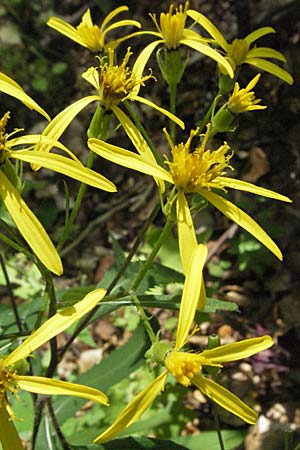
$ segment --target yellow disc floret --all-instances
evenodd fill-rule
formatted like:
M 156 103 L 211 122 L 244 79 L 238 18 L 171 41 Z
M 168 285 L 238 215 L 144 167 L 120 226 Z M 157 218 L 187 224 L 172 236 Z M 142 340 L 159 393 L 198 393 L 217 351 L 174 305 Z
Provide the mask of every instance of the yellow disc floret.
M 17 375 L 16 371 L 11 367 L 5 365 L 4 360 L 0 358 L 0 407 L 6 407 L 10 413 L 11 409 L 8 406 L 7 396 L 7 392 L 10 392 L 15 395 L 18 390 Z
M 98 68 L 92 67 L 86 71 L 83 75 L 84 78 L 97 88 L 99 95 L 101 99 L 101 103 L 106 109 L 110 109 L 112 105 L 116 105 L 130 97 L 136 87 L 140 85 L 143 86 L 145 81 L 152 77 L 155 78 L 151 74 L 147 76 L 139 77 L 136 76 L 127 65 L 132 53 L 129 47 L 121 65 L 115 64 L 115 57 L 114 50 L 110 48 L 108 51 L 108 56 L 99 57 L 99 64 Z
M 184 8 L 181 4 L 178 8 L 173 9 L 175 5 L 171 4 L 168 13 L 160 13 L 160 26 L 158 25 L 155 14 L 150 14 L 150 15 L 156 26 L 158 30 L 161 34 L 164 40 L 164 44 L 166 48 L 170 50 L 178 48 L 183 34 L 187 17 L 187 12 L 189 4 L 190 3 L 186 2 Z
M 249 45 L 245 39 L 235 39 L 229 47 L 228 50 L 228 57 L 230 62 L 234 67 L 242 64 L 245 62 L 249 49 Z
M 192 130 L 186 143 L 182 143 L 174 145 L 168 133 L 164 130 L 168 140 L 173 158 L 173 162 L 167 161 L 173 177 L 174 183 L 178 189 L 181 189 L 185 192 L 196 192 L 202 189 L 207 189 L 216 188 L 223 189 L 222 181 L 218 178 L 226 173 L 225 169 L 230 168 L 229 161 L 233 154 L 227 154 L 230 147 L 225 143 L 216 150 L 204 150 L 209 136 L 209 127 L 200 146 L 193 151 L 190 148 L 193 137 L 197 134 L 197 130 Z

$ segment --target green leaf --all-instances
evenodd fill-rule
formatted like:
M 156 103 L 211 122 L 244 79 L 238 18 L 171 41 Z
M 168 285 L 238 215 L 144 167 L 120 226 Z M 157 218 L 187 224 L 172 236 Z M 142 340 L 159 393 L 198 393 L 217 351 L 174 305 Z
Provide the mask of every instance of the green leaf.
M 177 443 L 186 446 L 187 449 L 192 450 L 197 450 L 201 449 L 210 450 L 220 450 L 220 445 L 216 431 L 209 431 L 205 432 L 201 432 L 199 435 L 185 436 L 181 436 L 173 440 Z M 242 443 L 244 438 L 246 434 L 246 430 L 222 430 L 222 436 L 226 450 L 233 450 Z
M 150 346 L 149 338 L 145 331 L 143 326 L 139 325 L 127 343 L 113 352 L 106 358 L 87 372 L 77 377 L 74 382 L 82 384 L 99 389 L 105 392 L 112 386 L 131 374 L 144 362 L 144 354 Z M 54 406 L 60 425 L 70 417 L 86 402 L 80 399 L 69 397 L 57 397 L 55 401 Z
M 128 437 L 130 438 L 119 439 L 113 440 L 101 446 L 103 450 L 186 450 L 186 447 L 171 441 L 151 438 L 139 437 Z

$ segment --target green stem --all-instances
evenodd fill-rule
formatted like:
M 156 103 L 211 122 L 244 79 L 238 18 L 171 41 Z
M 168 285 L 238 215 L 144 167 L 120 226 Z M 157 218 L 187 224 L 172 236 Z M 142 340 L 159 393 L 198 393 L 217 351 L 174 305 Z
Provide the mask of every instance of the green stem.
M 6 269 L 5 260 L 1 253 L 0 254 L 0 264 L 2 269 L 6 284 L 11 303 L 14 314 L 15 315 L 16 323 L 20 333 L 21 333 L 25 330 L 23 330 L 23 326 L 21 321 L 16 303 L 16 301 L 10 281 L 7 270 Z
M 131 291 L 135 291 L 143 279 L 150 267 L 153 261 L 160 249 L 162 245 L 165 241 L 169 234 L 174 223 L 174 221 L 172 215 L 170 214 L 167 218 L 167 220 L 158 240 L 156 242 L 152 250 L 145 263 L 138 272 L 131 285 L 130 289 Z
M 171 83 L 170 85 L 169 83 L 170 97 L 170 112 L 174 115 L 176 115 L 176 100 L 177 88 L 177 84 L 175 83 Z M 170 135 L 173 142 L 175 145 L 176 133 L 176 125 L 174 121 L 170 120 Z
M 151 326 L 148 318 L 143 307 L 142 306 L 135 292 L 131 291 L 131 297 L 136 308 L 139 314 L 148 335 L 153 345 L 156 341 L 157 343 L 157 338 Z
M 219 417 L 218 412 L 214 404 L 213 406 L 213 411 L 215 423 L 217 433 L 220 447 L 221 450 L 225 450 L 224 442 L 223 439 L 221 431 Z
M 128 101 L 124 101 L 124 105 L 130 116 L 136 126 L 136 127 L 140 132 L 146 141 L 150 148 L 158 164 L 163 165 L 164 162 L 162 157 L 157 150 L 156 147 L 145 129 L 140 120 L 138 116 L 130 105 Z
M 106 295 L 107 297 L 117 284 L 129 265 L 133 257 L 136 253 L 148 229 L 153 222 L 160 208 L 160 204 L 157 204 L 152 211 L 140 232 L 139 233 L 134 244 L 127 257 L 121 266 L 118 272 L 107 288 L 107 293 Z M 82 321 L 76 328 L 64 346 L 60 349 L 59 354 L 60 359 L 62 358 L 70 346 L 83 329 L 87 326 L 90 321 L 101 305 L 101 303 L 89 312 Z
M 75 201 L 72 211 L 65 225 L 64 231 L 62 236 L 57 246 L 58 253 L 59 252 L 60 252 L 62 248 L 70 233 L 71 229 L 73 225 L 79 209 L 84 195 L 87 187 L 87 185 L 83 183 L 81 183 Z M 95 155 L 91 150 L 89 153 L 88 160 L 86 165 L 87 169 L 92 167 Z
M 213 100 L 203 119 L 204 120 L 199 121 L 197 125 L 198 129 L 198 133 L 200 134 L 205 126 L 210 120 L 211 117 L 214 113 L 214 111 L 216 107 L 222 96 L 219 91 L 216 96 Z

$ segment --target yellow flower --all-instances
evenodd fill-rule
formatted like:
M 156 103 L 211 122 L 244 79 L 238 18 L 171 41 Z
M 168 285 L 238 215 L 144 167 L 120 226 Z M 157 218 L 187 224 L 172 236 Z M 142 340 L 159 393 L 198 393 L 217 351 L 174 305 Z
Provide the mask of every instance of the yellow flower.
M 233 78 L 233 71 L 231 66 L 225 58 L 217 51 L 208 45 L 208 39 L 203 38 L 189 27 L 186 27 L 186 23 L 189 13 L 189 2 L 185 2 L 185 6 L 179 5 L 179 8 L 174 8 L 173 4 L 170 5 L 168 13 L 160 13 L 160 21 L 159 25 L 155 14 L 150 14 L 151 17 L 158 31 L 142 31 L 137 34 L 143 34 L 152 35 L 158 38 L 158 39 L 146 46 L 142 51 L 138 57 L 136 63 L 139 70 L 139 75 L 141 75 L 153 51 L 162 43 L 167 50 L 177 50 L 182 44 L 207 56 L 216 61 L 231 78 Z
M 50 395 L 70 395 L 108 405 L 108 399 L 106 395 L 99 390 L 81 385 L 44 377 L 24 375 L 29 364 L 24 359 L 32 355 L 32 352 L 57 335 L 62 332 L 73 324 L 80 318 L 94 307 L 104 298 L 106 291 L 102 289 L 96 289 L 85 296 L 83 299 L 72 306 L 64 309 L 49 319 L 12 352 L 8 356 L 0 358 L 0 441 L 3 450 L 23 450 L 23 446 L 13 423 L 14 415 L 9 403 L 7 394 L 17 396 L 18 390 L 21 389 L 37 394 Z
M 110 192 L 116 191 L 115 185 L 111 182 L 101 175 L 89 169 L 85 168 L 65 146 L 42 135 L 27 135 L 11 138 L 14 134 L 23 130 L 16 130 L 9 134 L 6 133 L 5 129 L 10 113 L 6 113 L 0 121 L 0 197 L 9 212 L 19 231 L 33 251 L 47 268 L 55 274 L 60 275 L 63 270 L 60 258 L 51 240 L 39 221 L 28 207 L 22 198 L 19 192 L 19 181 L 14 168 L 10 161 L 13 159 L 39 165 L 49 169 L 71 177 L 79 181 Z M 71 158 L 56 154 L 46 154 L 38 151 L 34 151 L 31 147 L 38 143 L 42 143 L 60 148 L 70 154 Z M 21 146 L 28 148 L 23 150 L 13 150 Z
M 47 120 L 51 120 L 49 116 L 31 97 L 27 95 L 20 85 L 13 80 L 9 77 L 1 72 L 0 73 L 0 92 L 3 92 L 19 100 L 29 108 L 34 110 L 38 112 L 44 116 Z
M 253 89 L 259 80 L 261 74 L 257 74 L 248 84 L 246 88 L 241 89 L 238 82 L 235 83 L 234 89 L 227 103 L 228 109 L 234 114 L 238 114 L 249 111 L 256 110 L 261 110 L 266 108 L 266 106 L 258 105 L 262 99 L 255 99 L 255 93 L 250 89 Z
M 191 149 L 192 138 L 197 134 L 197 130 L 192 130 L 186 143 L 174 145 L 166 131 L 166 135 L 172 152 L 173 160 L 167 162 L 170 172 L 143 156 L 143 152 L 136 147 L 140 154 L 139 155 L 124 149 L 96 139 L 89 139 L 88 146 L 96 153 L 112 162 L 152 176 L 175 185 L 176 189 L 176 200 L 177 222 L 180 254 L 185 274 L 189 263 L 190 256 L 197 243 L 192 219 L 185 193 L 196 192 L 218 209 L 227 217 L 245 229 L 277 256 L 281 261 L 282 255 L 278 247 L 262 228 L 249 216 L 242 210 L 225 198 L 211 189 L 217 189 L 224 193 L 228 187 L 287 202 L 291 202 L 289 198 L 267 189 L 236 179 L 225 176 L 231 156 L 228 152 L 230 147 L 225 143 L 216 150 L 205 150 L 209 134 L 209 126 L 201 145 L 195 149 Z
M 59 18 L 51 17 L 47 23 L 52 28 L 66 36 L 84 47 L 85 47 L 94 52 L 106 52 L 110 48 L 115 48 L 120 43 L 130 38 L 135 35 L 135 33 L 129 34 L 115 40 L 110 41 L 106 43 L 106 36 L 110 31 L 121 27 L 132 26 L 139 28 L 141 27 L 140 23 L 134 20 L 122 20 L 109 24 L 117 15 L 129 9 L 127 6 L 120 6 L 115 9 L 106 16 L 100 27 L 93 24 L 91 17 L 90 9 L 87 9 L 82 18 L 81 23 L 76 28 Z
M 260 70 L 268 72 L 281 79 L 289 84 L 293 84 L 293 78 L 288 72 L 267 59 L 274 59 L 282 62 L 286 62 L 286 59 L 282 53 L 273 49 L 266 47 L 251 47 L 252 44 L 260 38 L 271 33 L 275 33 L 274 29 L 270 27 L 262 27 L 252 32 L 242 39 L 234 39 L 232 43 L 228 43 L 222 34 L 218 29 L 207 17 L 195 10 L 188 10 L 186 14 L 199 24 L 208 32 L 223 51 L 225 56 L 231 65 L 234 71 L 243 64 L 249 64 Z M 220 66 L 222 71 L 224 69 Z
M 206 246 L 198 245 L 193 252 L 185 282 L 180 307 L 175 346 L 168 350 L 165 342 L 153 344 L 153 347 L 162 344 L 164 352 L 161 359 L 166 369 L 149 385 L 132 400 L 111 426 L 94 440 L 95 444 L 100 444 L 113 438 L 138 419 L 160 393 L 164 390 L 169 372 L 175 377 L 178 382 L 187 387 L 192 384 L 196 386 L 207 396 L 224 408 L 242 419 L 248 423 L 252 424 L 256 422 L 256 413 L 235 395 L 203 374 L 202 367 L 209 366 L 222 367 L 223 363 L 246 358 L 273 345 L 273 341 L 270 336 L 248 339 L 238 342 L 217 347 L 211 350 L 205 350 L 199 354 L 185 352 L 181 350 L 186 343 L 190 328 L 193 322 L 198 302 L 198 298 L 201 288 L 202 280 L 199 276 L 204 264 L 207 254 Z
M 81 76 L 96 89 L 97 94 L 83 98 L 73 103 L 58 114 L 48 125 L 41 134 L 53 140 L 57 140 L 78 113 L 92 102 L 98 101 L 106 113 L 113 112 L 121 124 L 129 138 L 135 146 L 140 141 L 139 149 L 143 146 L 143 152 L 148 154 L 145 156 L 151 161 L 156 162 L 152 152 L 147 145 L 141 144 L 144 140 L 141 134 L 133 123 L 119 106 L 124 100 L 136 101 L 149 106 L 155 109 L 172 120 L 181 127 L 184 128 L 184 123 L 178 118 L 165 109 L 161 108 L 151 101 L 138 95 L 138 89 L 152 75 L 146 76 L 137 75 L 138 70 L 136 64 L 131 71 L 127 66 L 128 61 L 131 55 L 130 49 L 128 49 L 121 65 L 114 64 L 114 60 L 115 54 L 113 49 L 109 49 L 108 56 L 99 59 L 100 65 L 97 67 L 91 67 Z M 47 152 L 51 149 L 51 145 L 38 145 L 40 151 Z

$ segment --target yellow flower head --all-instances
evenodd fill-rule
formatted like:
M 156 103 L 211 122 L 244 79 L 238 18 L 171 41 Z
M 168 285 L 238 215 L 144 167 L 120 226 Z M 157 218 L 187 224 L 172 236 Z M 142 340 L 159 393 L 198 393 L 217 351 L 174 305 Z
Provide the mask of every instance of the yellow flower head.
M 76 28 L 62 20 L 54 17 L 50 18 L 47 24 L 59 32 L 81 45 L 89 49 L 94 52 L 101 52 L 105 51 L 109 48 L 115 48 L 118 44 L 134 35 L 133 33 L 109 42 L 105 43 L 107 33 L 112 30 L 120 27 L 129 26 L 133 26 L 139 28 L 141 27 L 140 23 L 134 20 L 123 20 L 109 24 L 116 15 L 128 10 L 128 6 L 120 6 L 107 15 L 100 26 L 93 24 L 91 16 L 90 9 L 88 9 L 83 16 L 80 24 Z
M 223 189 L 222 181 L 217 178 L 225 174 L 225 169 L 230 168 L 229 161 L 233 154 L 227 154 L 230 147 L 225 143 L 215 151 L 205 150 L 206 144 L 208 139 L 210 126 L 207 131 L 200 146 L 193 151 L 190 148 L 193 137 L 197 134 L 197 130 L 192 130 L 186 143 L 174 144 L 166 130 L 164 130 L 172 152 L 173 162 L 166 161 L 172 174 L 174 183 L 178 189 L 188 192 L 197 192 L 201 189 L 210 189 L 214 187 Z
M 23 448 L 21 441 L 12 421 L 16 418 L 9 403 L 9 394 L 17 395 L 19 388 L 36 394 L 51 395 L 71 395 L 107 405 L 108 405 L 108 398 L 104 393 L 96 389 L 81 385 L 39 376 L 27 375 L 29 365 L 26 360 L 27 357 L 31 356 L 32 352 L 66 329 L 71 326 L 100 302 L 104 298 L 106 291 L 102 289 L 96 289 L 88 294 L 81 300 L 72 306 L 65 309 L 57 313 L 45 322 L 42 326 L 32 333 L 29 337 L 7 356 L 0 358 L 0 447 L 18 450 Z
M 183 34 L 187 17 L 187 13 L 189 2 L 185 2 L 185 6 L 179 5 L 179 7 L 174 9 L 174 5 L 172 4 L 170 5 L 168 13 L 161 13 L 160 16 L 160 26 L 159 26 L 156 18 L 156 14 L 150 14 L 150 16 L 154 22 L 156 27 L 161 34 L 163 38 L 165 47 L 170 50 L 178 48 L 180 46 L 180 42 L 183 36 Z
M 121 65 L 115 64 L 115 57 L 114 50 L 110 48 L 108 51 L 108 57 L 106 56 L 99 58 L 99 66 L 89 68 L 82 76 L 97 89 L 100 99 L 100 103 L 107 109 L 111 109 L 111 107 L 129 98 L 134 92 L 136 88 L 141 85 L 144 86 L 144 82 L 150 78 L 154 78 L 151 74 L 147 76 L 137 77 L 133 71 L 128 66 L 128 62 L 132 53 L 129 47 Z
M 254 110 L 259 110 L 264 109 L 267 107 L 262 105 L 258 105 L 262 99 L 256 99 L 255 94 L 251 89 L 256 85 L 260 78 L 260 73 L 249 82 L 246 88 L 240 89 L 239 83 L 236 81 L 233 92 L 226 105 L 233 114 L 238 114 L 249 111 Z
M 227 41 L 219 30 L 207 17 L 195 10 L 188 10 L 186 14 L 207 31 L 221 49 L 225 57 L 231 65 L 234 71 L 235 71 L 237 67 L 245 63 L 253 66 L 260 70 L 268 72 L 281 79 L 289 84 L 293 84 L 293 78 L 288 72 L 276 64 L 268 60 L 273 59 L 286 63 L 286 59 L 282 53 L 271 48 L 251 46 L 255 41 L 268 34 L 276 32 L 272 27 L 263 27 L 255 30 L 242 39 L 234 39 L 230 44 Z M 221 72 L 225 74 L 224 67 L 225 66 L 219 65 Z
M 194 376 L 198 374 L 201 370 L 203 365 L 211 365 L 222 366 L 219 364 L 212 364 L 206 359 L 199 354 L 187 353 L 189 352 L 170 351 L 166 357 L 164 363 L 169 372 L 174 376 L 179 383 L 187 387 L 192 383 Z

